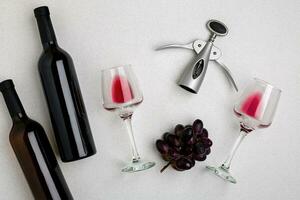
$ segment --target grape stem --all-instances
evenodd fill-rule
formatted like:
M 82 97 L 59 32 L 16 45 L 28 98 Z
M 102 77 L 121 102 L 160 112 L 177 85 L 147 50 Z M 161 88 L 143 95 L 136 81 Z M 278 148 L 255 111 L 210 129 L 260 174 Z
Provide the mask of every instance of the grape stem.
M 167 168 L 168 168 L 171 163 L 175 160 L 179 159 L 183 157 L 186 157 L 182 155 L 183 156 L 179 156 L 179 157 L 175 159 L 176 158 L 171 159 L 160 171 L 161 173 Z M 191 154 L 190 153 L 190 155 L 191 155 Z M 188 156 L 189 156 L 189 155 L 188 154 Z
M 160 171 L 162 173 L 165 169 L 169 167 L 169 165 L 176 159 L 173 159 L 169 161 Z

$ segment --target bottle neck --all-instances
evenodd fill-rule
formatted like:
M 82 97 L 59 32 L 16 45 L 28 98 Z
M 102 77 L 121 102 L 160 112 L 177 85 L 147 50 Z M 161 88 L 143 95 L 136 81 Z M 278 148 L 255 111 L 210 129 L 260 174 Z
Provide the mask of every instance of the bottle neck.
M 27 116 L 21 102 L 15 89 L 12 81 L 11 80 L 7 80 L 7 81 L 2 82 L 0 86 L 1 86 L 1 91 L 2 93 L 6 104 L 11 117 L 13 121 L 19 121 L 23 119 L 27 118 Z M 2 88 L 3 84 L 5 84 L 4 87 L 3 86 Z
M 55 47 L 57 46 L 57 42 L 54 30 L 52 24 L 51 20 L 50 15 L 38 15 L 40 16 L 36 16 L 37 23 L 39 31 L 42 44 L 44 49 L 47 49 L 54 46 Z

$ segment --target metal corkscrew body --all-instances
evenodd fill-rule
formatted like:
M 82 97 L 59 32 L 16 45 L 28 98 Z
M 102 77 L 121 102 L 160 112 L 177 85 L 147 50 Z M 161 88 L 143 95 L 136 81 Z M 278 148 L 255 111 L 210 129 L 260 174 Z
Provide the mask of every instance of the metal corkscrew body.
M 218 61 L 222 54 L 220 49 L 214 46 L 214 42 L 217 36 L 224 36 L 228 34 L 228 29 L 225 24 L 219 21 L 215 20 L 209 20 L 207 23 L 207 27 L 211 34 L 208 41 L 197 40 L 190 43 L 182 45 L 178 44 L 173 44 L 167 45 L 160 47 L 155 50 L 160 50 L 170 48 L 184 48 L 194 50 L 197 54 L 195 58 L 192 61 L 186 68 L 178 81 L 178 85 L 184 89 L 188 91 L 197 94 L 203 81 L 206 73 L 209 61 L 215 61 L 223 70 L 228 79 L 237 92 L 238 90 L 237 85 L 233 78 L 229 69 L 222 63 Z

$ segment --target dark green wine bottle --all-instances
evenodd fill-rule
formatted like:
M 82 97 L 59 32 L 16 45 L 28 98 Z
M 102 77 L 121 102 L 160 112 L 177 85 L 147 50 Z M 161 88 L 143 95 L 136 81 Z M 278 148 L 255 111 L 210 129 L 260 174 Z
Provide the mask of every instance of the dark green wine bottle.
M 63 162 L 69 162 L 85 158 L 93 155 L 96 153 L 96 149 L 93 138 L 88 119 L 74 65 L 71 57 L 68 53 L 58 46 L 51 21 L 48 7 L 44 6 L 34 9 L 35 16 L 36 18 L 42 44 L 44 49 L 38 63 L 38 68 L 44 92 L 47 102 L 57 145 Z

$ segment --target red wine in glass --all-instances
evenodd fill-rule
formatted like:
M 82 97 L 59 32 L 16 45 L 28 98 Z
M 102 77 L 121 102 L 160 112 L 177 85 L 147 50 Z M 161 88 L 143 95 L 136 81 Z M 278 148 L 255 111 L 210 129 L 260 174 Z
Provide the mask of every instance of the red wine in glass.
M 235 108 L 234 111 L 235 113 L 238 117 L 247 116 L 249 121 L 252 121 L 251 125 L 252 124 L 256 124 L 256 127 L 261 128 L 265 128 L 271 125 L 269 124 L 271 123 L 266 124 L 261 121 L 260 120 L 261 110 L 263 105 L 262 100 L 262 93 L 258 91 L 257 91 L 248 95 L 240 104 L 240 108 L 238 109 Z
M 124 76 L 118 74 L 114 76 L 113 76 L 111 80 L 110 89 L 111 97 L 109 100 L 110 104 L 105 104 L 104 107 L 106 110 L 113 111 L 118 110 L 121 112 L 132 112 L 129 110 L 132 110 L 136 105 L 140 104 L 143 100 L 142 96 L 135 96 L 134 94 L 134 90 L 128 79 Z
M 249 95 L 242 103 L 241 108 L 241 112 L 242 112 L 247 115 L 251 117 L 255 118 L 259 117 L 259 107 L 261 103 L 262 95 L 260 92 L 254 92 L 254 93 Z
M 126 78 L 119 75 L 116 75 L 112 81 L 112 86 L 111 90 L 112 98 L 112 102 L 117 103 L 125 103 L 130 101 L 134 98 L 130 84 Z

